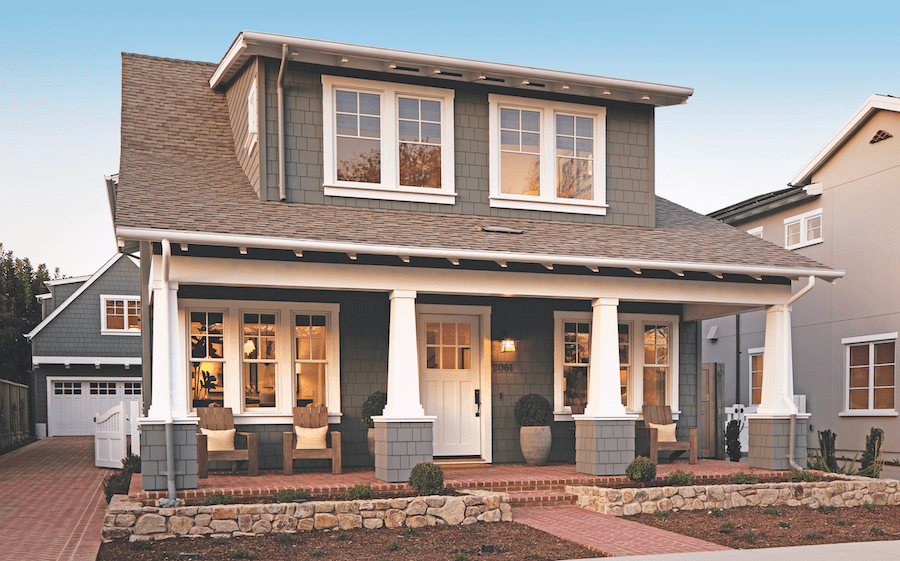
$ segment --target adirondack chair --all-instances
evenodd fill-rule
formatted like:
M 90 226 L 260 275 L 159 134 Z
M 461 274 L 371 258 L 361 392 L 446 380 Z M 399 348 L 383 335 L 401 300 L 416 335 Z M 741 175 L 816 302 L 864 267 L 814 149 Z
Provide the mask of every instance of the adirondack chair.
M 658 455 L 660 450 L 689 450 L 689 464 L 697 464 L 698 457 L 697 428 L 689 428 L 689 437 L 688 442 L 670 441 L 660 441 L 659 429 L 650 427 L 649 423 L 660 425 L 669 425 L 674 423 L 669 406 L 643 405 L 643 412 L 644 422 L 647 429 L 650 452 L 649 456 L 651 460 L 658 463 Z
M 339 431 L 326 431 L 326 448 L 297 448 L 297 430 L 283 433 L 283 471 L 285 475 L 293 475 L 293 459 L 331 459 L 333 474 L 340 474 L 342 466 L 341 445 L 341 436 Z M 327 407 L 322 406 L 293 407 L 293 426 L 298 427 L 309 429 L 328 427 Z
M 198 478 L 208 478 L 208 461 L 233 461 L 232 472 L 236 472 L 240 461 L 248 461 L 248 475 L 253 476 L 258 475 L 258 435 L 254 433 L 235 432 L 235 450 L 209 450 L 209 437 L 203 434 L 199 429 L 216 430 L 230 430 L 235 428 L 231 409 L 220 407 L 198 407 L 197 412 L 199 419 L 197 440 L 198 446 Z M 245 439 L 247 444 L 246 449 L 237 449 L 237 442 Z

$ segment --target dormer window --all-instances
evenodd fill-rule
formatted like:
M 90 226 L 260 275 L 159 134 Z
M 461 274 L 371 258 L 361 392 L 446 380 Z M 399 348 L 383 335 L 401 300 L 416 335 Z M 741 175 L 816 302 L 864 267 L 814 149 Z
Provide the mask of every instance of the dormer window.
M 605 183 L 605 146 L 606 108 L 597 106 L 579 105 L 491 94 L 489 98 L 490 110 L 491 206 L 496 207 L 604 215 L 607 209 Z
M 322 76 L 323 90 L 323 107 L 325 195 L 334 196 L 448 204 L 455 204 L 454 177 L 453 115 L 454 90 L 327 76 Z
M 785 249 L 795 249 L 822 242 L 823 240 L 822 225 L 822 209 L 818 209 L 784 219 L 785 235 Z

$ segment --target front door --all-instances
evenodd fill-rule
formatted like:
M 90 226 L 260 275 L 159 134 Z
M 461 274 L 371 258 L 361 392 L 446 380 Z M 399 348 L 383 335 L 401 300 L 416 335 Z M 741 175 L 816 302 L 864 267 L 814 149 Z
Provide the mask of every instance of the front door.
M 427 415 L 436 417 L 433 438 L 434 456 L 477 456 L 481 454 L 481 423 L 479 399 L 480 385 L 481 342 L 479 332 L 480 316 L 424 314 L 419 316 L 418 325 L 421 400 Z

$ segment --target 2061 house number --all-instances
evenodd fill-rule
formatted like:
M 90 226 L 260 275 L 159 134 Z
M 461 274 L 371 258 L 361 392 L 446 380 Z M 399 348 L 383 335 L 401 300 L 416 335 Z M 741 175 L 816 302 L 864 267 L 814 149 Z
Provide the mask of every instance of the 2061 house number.
M 513 367 L 511 363 L 492 363 L 492 372 L 512 372 Z

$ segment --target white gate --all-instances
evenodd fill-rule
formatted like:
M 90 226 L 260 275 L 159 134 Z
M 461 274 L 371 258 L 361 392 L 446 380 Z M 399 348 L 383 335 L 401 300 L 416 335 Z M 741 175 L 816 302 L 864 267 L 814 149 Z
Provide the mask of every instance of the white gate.
M 107 468 L 121 468 L 126 454 L 126 418 L 124 402 L 121 402 L 102 415 L 94 415 L 95 429 L 94 441 L 95 447 L 95 466 Z
M 741 428 L 739 436 L 739 440 L 741 447 L 741 451 L 746 455 L 749 450 L 748 425 L 745 415 L 745 405 L 736 403 L 731 407 L 725 407 L 726 421 L 726 428 L 729 421 L 736 420 L 741 423 Z

